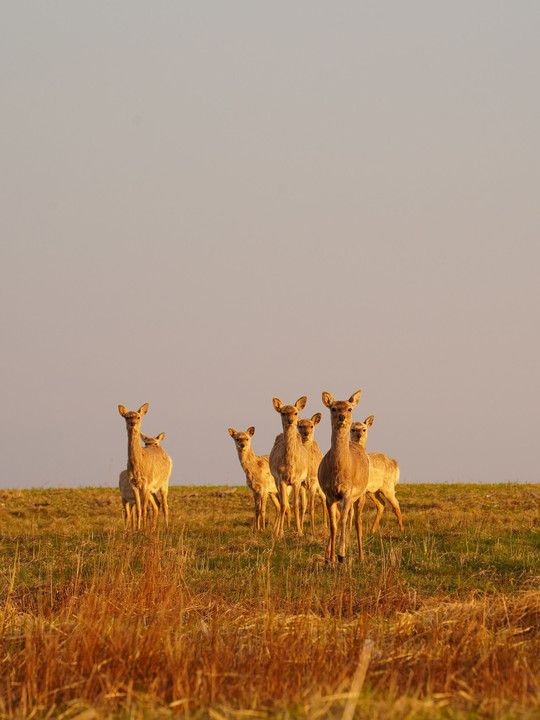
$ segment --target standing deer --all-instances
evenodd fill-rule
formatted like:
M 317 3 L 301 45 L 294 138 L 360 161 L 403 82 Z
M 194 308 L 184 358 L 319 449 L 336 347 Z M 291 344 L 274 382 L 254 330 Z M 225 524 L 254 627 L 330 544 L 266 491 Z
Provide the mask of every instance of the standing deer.
M 285 515 L 289 513 L 289 488 L 292 487 L 296 528 L 299 536 L 303 535 L 299 509 L 299 505 L 302 485 L 308 476 L 309 468 L 309 455 L 296 431 L 299 413 L 306 405 L 307 397 L 303 396 L 293 405 L 284 405 L 280 399 L 273 398 L 274 407 L 281 417 L 283 433 L 277 436 L 269 457 L 270 470 L 274 478 L 279 495 L 281 507 L 278 529 L 278 536 L 283 537 L 283 528 Z
M 118 410 L 125 420 L 128 438 L 128 462 L 127 469 L 130 482 L 134 490 L 137 510 L 137 529 L 141 529 L 141 524 L 146 527 L 146 513 L 151 494 L 155 492 L 159 495 L 164 516 L 165 528 L 168 528 L 168 506 L 167 502 L 169 478 L 172 470 L 172 461 L 162 447 L 154 445 L 142 447 L 139 438 L 141 421 L 148 409 L 149 404 L 147 402 L 136 411 L 129 411 L 122 405 L 118 405 Z M 153 530 L 157 525 L 157 513 L 155 513 L 152 525 Z M 141 493 L 143 498 L 141 504 Z
M 318 444 L 314 439 L 314 431 L 315 427 L 320 421 L 322 417 L 321 413 L 317 413 L 309 419 L 301 419 L 298 421 L 297 430 L 304 446 L 307 450 L 309 455 L 309 470 L 305 485 L 307 490 L 311 527 L 312 533 L 314 533 L 315 503 L 316 497 L 321 500 L 324 527 L 327 528 L 326 513 L 326 497 L 320 486 L 318 479 L 318 469 L 323 456 Z M 306 502 L 303 503 L 302 524 L 305 511 Z
M 239 432 L 232 428 L 227 429 L 235 443 L 240 463 L 246 476 L 246 483 L 253 493 L 255 508 L 255 521 L 254 525 L 257 530 L 264 530 L 266 526 L 266 507 L 269 496 L 276 507 L 276 517 L 273 530 L 277 529 L 281 507 L 278 498 L 277 488 L 269 467 L 269 456 L 256 456 L 251 446 L 251 440 L 256 428 L 252 426 L 244 432 Z
M 340 520 L 341 528 L 338 559 L 342 563 L 345 555 L 347 537 L 349 529 L 349 518 L 354 508 L 354 513 L 360 560 L 363 560 L 361 512 L 365 501 L 365 494 L 369 478 L 369 459 L 364 448 L 349 441 L 349 432 L 352 422 L 352 410 L 358 403 L 362 391 L 360 389 L 350 397 L 348 401 L 335 401 L 332 395 L 327 392 L 322 393 L 323 404 L 330 409 L 331 425 L 331 446 L 321 462 L 318 473 L 319 482 L 325 494 L 330 521 L 330 536 L 326 552 L 326 561 L 335 562 L 335 551 L 337 524 L 337 504 L 341 502 L 341 513 Z
M 131 529 L 135 530 L 136 522 L 136 506 L 135 493 L 129 479 L 128 469 L 124 469 L 119 476 L 119 489 L 121 496 L 123 511 L 124 526 L 126 530 Z M 141 433 L 140 436 L 146 446 L 159 445 L 165 436 L 165 431 L 154 437 L 149 437 Z M 160 502 L 155 494 L 151 494 L 149 508 L 152 507 L 152 511 L 158 515 Z
M 366 493 L 377 507 L 377 513 L 370 532 L 374 533 L 378 526 L 384 509 L 384 497 L 389 501 L 397 518 L 401 530 L 403 531 L 403 521 L 399 503 L 395 494 L 395 487 L 399 481 L 400 471 L 397 461 L 379 452 L 372 452 L 367 454 L 370 460 L 370 474 Z M 375 416 L 371 415 L 362 422 L 354 422 L 351 427 L 350 434 L 351 442 L 357 443 L 365 448 L 367 440 L 368 429 L 373 423 Z

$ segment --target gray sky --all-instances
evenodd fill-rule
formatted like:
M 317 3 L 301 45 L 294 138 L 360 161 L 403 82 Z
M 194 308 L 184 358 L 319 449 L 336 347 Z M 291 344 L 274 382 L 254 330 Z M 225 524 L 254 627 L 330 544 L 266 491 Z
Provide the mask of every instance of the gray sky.
M 363 388 L 355 420 L 375 414 L 367 449 L 384 451 L 400 461 L 403 482 L 537 482 L 539 382 L 540 150 L 540 4 L 537 0 L 497 3 L 488 0 L 441 2 L 284 1 L 50 2 L 1 2 L 0 47 L 2 110 L 0 199 L 2 382 L 2 487 L 115 485 L 128 456 L 125 423 L 116 410 L 119 403 L 131 409 L 151 403 L 141 429 L 150 436 L 167 430 L 164 446 L 174 459 L 172 484 L 242 484 L 244 479 L 228 429 L 255 426 L 254 451 L 267 454 L 281 426 L 271 398 L 290 403 L 307 394 L 306 416 L 324 413 L 316 437 L 324 453 L 330 442 L 328 411 L 320 401 L 323 389 L 342 399 Z

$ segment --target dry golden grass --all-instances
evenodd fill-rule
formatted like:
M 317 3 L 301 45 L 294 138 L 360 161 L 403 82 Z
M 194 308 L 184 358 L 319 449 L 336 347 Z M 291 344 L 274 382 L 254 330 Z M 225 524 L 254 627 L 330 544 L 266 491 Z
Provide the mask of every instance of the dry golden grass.
M 21 719 L 163 718 L 179 715 L 191 718 L 396 718 L 540 718 L 540 560 L 538 550 L 538 486 L 401 486 L 399 495 L 406 528 L 402 535 L 388 506 L 381 522 L 381 533 L 366 541 L 366 564 L 360 566 L 353 547 L 344 566 L 329 567 L 324 561 L 325 533 L 320 522 L 315 536 L 298 537 L 292 529 L 282 541 L 275 541 L 270 532 L 252 534 L 252 499 L 247 488 L 170 488 L 171 529 L 168 533 L 124 535 L 119 492 L 105 489 L 0 492 L 0 717 Z

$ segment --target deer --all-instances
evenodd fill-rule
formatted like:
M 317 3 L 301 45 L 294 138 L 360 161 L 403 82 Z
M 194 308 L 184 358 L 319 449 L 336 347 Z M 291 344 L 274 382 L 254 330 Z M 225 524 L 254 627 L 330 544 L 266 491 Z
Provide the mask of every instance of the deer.
M 365 448 L 349 441 L 349 433 L 352 422 L 352 410 L 358 403 L 363 390 L 359 390 L 346 401 L 335 400 L 331 394 L 325 391 L 322 394 L 323 404 L 330 410 L 331 426 L 331 447 L 321 461 L 318 472 L 319 483 L 326 497 L 326 502 L 329 515 L 330 535 L 326 550 L 326 562 L 335 562 L 335 552 L 337 528 L 337 512 L 339 503 L 341 508 L 340 521 L 341 527 L 338 560 L 341 564 L 344 560 L 348 535 L 350 530 L 349 518 L 354 509 L 354 514 L 360 561 L 364 559 L 362 543 L 362 525 L 361 514 L 365 501 L 365 494 L 369 479 L 370 462 Z
M 172 469 L 172 461 L 162 447 L 154 445 L 142 447 L 139 439 L 141 422 L 149 407 L 149 403 L 145 403 L 136 411 L 128 411 L 124 405 L 118 405 L 119 414 L 125 419 L 128 438 L 128 459 L 127 470 L 130 483 L 134 489 L 137 513 L 137 529 L 141 530 L 141 525 L 146 528 L 147 518 L 147 509 L 151 494 L 155 493 L 159 495 L 164 517 L 165 528 L 168 529 L 168 506 L 167 501 L 169 480 Z M 156 529 L 158 517 L 156 511 L 152 524 L 152 529 Z
M 314 439 L 314 430 L 316 425 L 320 423 L 322 417 L 321 413 L 316 413 L 309 419 L 299 419 L 297 429 L 303 444 L 307 450 L 309 455 L 309 467 L 308 476 L 305 482 L 309 503 L 310 520 L 312 533 L 314 533 L 315 503 L 317 497 L 321 500 L 324 527 L 327 528 L 326 513 L 326 497 L 320 486 L 318 479 L 318 468 L 323 456 L 318 444 Z M 302 516 L 302 526 L 306 503 L 304 501 Z
M 283 537 L 285 516 L 289 514 L 289 488 L 292 488 L 296 528 L 299 537 L 303 536 L 299 507 L 303 484 L 307 479 L 309 471 L 309 454 L 296 430 L 300 411 L 304 409 L 308 398 L 304 396 L 297 400 L 294 405 L 284 405 L 280 398 L 273 397 L 274 408 L 281 416 L 283 433 L 277 436 L 269 456 L 269 466 L 277 488 L 281 506 L 279 522 L 277 530 L 278 537 Z
M 119 488 L 121 496 L 123 511 L 124 526 L 125 530 L 131 529 L 135 530 L 136 520 L 136 503 L 134 490 L 129 480 L 128 470 L 126 469 L 119 474 Z M 140 436 L 146 446 L 155 446 L 161 443 L 166 433 L 162 432 L 157 437 L 149 437 L 141 433 Z M 150 497 L 150 505 L 155 513 L 158 513 L 160 502 L 156 495 L 152 494 Z
M 400 471 L 397 461 L 379 452 L 369 452 L 368 456 L 370 460 L 370 474 L 368 486 L 366 492 L 377 508 L 376 516 L 370 532 L 375 533 L 378 526 L 384 510 L 384 497 L 388 500 L 396 516 L 401 531 L 404 530 L 401 510 L 395 494 L 395 487 L 399 481 Z M 350 434 L 350 441 L 366 448 L 368 429 L 373 425 L 374 415 L 370 415 L 362 422 L 354 422 L 351 427 Z
M 276 515 L 273 530 L 277 529 L 281 507 L 275 482 L 270 470 L 268 455 L 257 456 L 252 449 L 251 440 L 255 432 L 255 427 L 251 426 L 245 432 L 237 431 L 233 428 L 227 428 L 235 443 L 240 463 L 246 476 L 246 483 L 253 494 L 255 509 L 254 529 L 263 531 L 266 527 L 266 506 L 269 497 L 276 507 Z

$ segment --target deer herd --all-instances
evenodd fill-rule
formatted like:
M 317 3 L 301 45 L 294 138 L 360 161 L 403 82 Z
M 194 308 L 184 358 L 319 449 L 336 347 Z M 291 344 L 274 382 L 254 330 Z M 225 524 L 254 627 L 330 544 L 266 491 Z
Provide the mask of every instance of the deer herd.
M 306 405 L 307 397 L 300 397 L 294 405 L 286 405 L 278 398 L 273 399 L 274 408 L 281 418 L 282 431 L 276 438 L 269 455 L 256 456 L 250 443 L 256 428 L 252 426 L 245 431 L 227 429 L 235 444 L 239 459 L 254 500 L 254 529 L 266 529 L 266 507 L 269 498 L 277 509 L 273 529 L 278 538 L 283 537 L 285 521 L 290 528 L 292 504 L 297 535 L 302 537 L 305 515 L 309 508 L 311 531 L 315 530 L 315 505 L 320 500 L 324 527 L 329 523 L 330 533 L 326 551 L 326 561 L 335 562 L 338 523 L 340 527 L 337 559 L 343 563 L 348 538 L 354 520 L 360 560 L 364 557 L 362 543 L 362 510 L 367 496 L 376 506 L 376 516 L 371 529 L 372 534 L 377 528 L 383 512 L 385 498 L 390 504 L 403 531 L 403 521 L 395 490 L 399 477 L 399 467 L 396 461 L 380 452 L 367 453 L 366 448 L 367 434 L 375 416 L 368 416 L 364 422 L 353 422 L 352 413 L 363 391 L 359 390 L 347 400 L 335 400 L 329 392 L 322 392 L 322 402 L 330 410 L 331 432 L 330 448 L 324 457 L 314 437 L 315 426 L 321 421 L 321 412 L 301 420 L 299 415 Z M 141 422 L 148 409 L 148 402 L 136 411 L 129 411 L 120 404 L 118 408 L 126 423 L 128 439 L 128 468 L 120 473 L 119 484 L 126 530 L 144 527 L 151 521 L 152 529 L 156 528 L 160 508 L 168 528 L 168 485 L 173 462 L 160 444 L 166 433 L 153 438 L 140 433 Z

